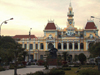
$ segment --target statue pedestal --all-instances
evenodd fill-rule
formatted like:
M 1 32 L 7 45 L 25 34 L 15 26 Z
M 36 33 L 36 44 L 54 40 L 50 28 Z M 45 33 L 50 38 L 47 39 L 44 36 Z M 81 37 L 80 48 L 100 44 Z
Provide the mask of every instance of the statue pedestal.
M 49 59 L 48 62 L 49 65 L 57 65 L 57 59 Z

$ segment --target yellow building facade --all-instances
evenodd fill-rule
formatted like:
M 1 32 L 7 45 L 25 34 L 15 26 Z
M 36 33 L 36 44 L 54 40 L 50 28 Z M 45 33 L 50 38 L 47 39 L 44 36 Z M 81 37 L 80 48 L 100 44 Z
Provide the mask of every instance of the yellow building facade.
M 72 58 L 73 59 L 75 55 L 80 55 L 78 54 L 83 53 L 87 56 L 85 57 L 89 57 L 89 55 L 88 48 L 89 48 L 91 43 L 94 42 L 98 42 L 100 40 L 98 34 L 98 30 L 95 24 L 92 20 L 88 20 L 86 25 L 84 29 L 78 29 L 75 27 L 74 26 L 74 17 L 73 19 L 74 14 L 73 9 L 70 3 L 68 10 L 67 17 L 68 15 L 67 23 L 67 27 L 63 29 L 60 28 L 55 25 L 54 21 L 50 20 L 47 24 L 43 31 L 44 32 L 44 36 L 42 37 L 37 37 L 34 35 L 17 35 L 12 38 L 19 39 L 18 42 L 18 43 L 22 44 L 22 47 L 26 49 L 25 50 L 29 52 L 31 59 L 32 60 L 37 59 L 35 60 L 43 59 L 44 55 L 45 55 L 45 51 L 49 51 L 51 48 L 53 46 L 58 49 L 58 54 L 62 54 L 62 52 L 68 52 Z

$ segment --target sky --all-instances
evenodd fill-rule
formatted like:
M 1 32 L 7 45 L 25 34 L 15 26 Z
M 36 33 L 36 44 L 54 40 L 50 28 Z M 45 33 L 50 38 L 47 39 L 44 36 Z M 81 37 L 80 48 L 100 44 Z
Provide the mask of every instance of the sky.
M 67 22 L 68 16 L 67 18 L 68 9 L 70 2 L 70 0 L 0 0 L 0 23 L 11 18 L 15 18 L 12 20 L 8 21 L 8 23 L 6 24 L 2 24 L 1 29 L 1 35 L 13 36 L 16 35 L 28 35 L 29 33 L 30 28 L 32 28 L 31 33 L 32 34 L 38 37 L 40 37 L 44 35 L 43 31 L 48 22 L 48 20 L 54 20 L 54 23 L 60 27 L 62 29 L 67 27 Z M 75 27 L 79 28 L 84 29 L 85 26 L 87 22 L 87 20 L 90 20 L 90 16 L 94 16 L 98 18 L 100 18 L 100 0 L 71 0 L 72 8 L 73 6 L 74 17 Z M 98 28 L 99 29 L 100 29 L 100 19 L 97 19 L 95 18 L 93 19 Z M 99 30 L 99 35 L 100 35 L 100 31 Z

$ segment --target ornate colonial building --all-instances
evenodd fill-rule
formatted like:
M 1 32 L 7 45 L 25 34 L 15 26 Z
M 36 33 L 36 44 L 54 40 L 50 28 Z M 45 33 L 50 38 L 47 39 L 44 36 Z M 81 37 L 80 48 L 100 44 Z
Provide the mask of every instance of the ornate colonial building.
M 92 20 L 88 20 L 86 25 L 84 29 L 78 29 L 75 27 L 74 26 L 74 17 L 73 19 L 74 14 L 71 4 L 69 6 L 67 15 L 68 17 L 67 23 L 67 27 L 63 29 L 58 28 L 55 24 L 54 21 L 49 20 L 46 26 L 43 31 L 44 31 L 44 36 L 42 37 L 37 37 L 34 35 L 17 35 L 13 37 L 13 38 L 17 39 L 18 43 L 22 44 L 22 47 L 26 49 L 26 51 L 30 52 L 31 58 L 32 59 L 43 59 L 44 54 L 45 56 L 45 51 L 49 51 L 52 45 L 56 48 L 58 49 L 58 53 L 62 54 L 60 53 L 64 52 L 68 52 L 73 59 L 75 55 L 79 55 L 80 53 L 84 53 L 88 58 L 89 56 L 89 52 L 87 51 L 91 43 L 91 42 L 95 42 L 100 40 L 98 34 L 98 30 L 95 24 Z

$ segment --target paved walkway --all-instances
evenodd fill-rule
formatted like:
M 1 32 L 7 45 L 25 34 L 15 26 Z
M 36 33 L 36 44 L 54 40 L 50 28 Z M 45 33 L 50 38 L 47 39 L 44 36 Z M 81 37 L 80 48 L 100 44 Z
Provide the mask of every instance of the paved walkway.
M 43 70 L 44 68 L 44 66 L 30 65 L 32 66 L 28 66 L 25 68 L 17 69 L 17 73 L 21 75 L 25 75 L 26 73 L 30 73 L 30 72 L 34 73 L 34 72 Z M 5 70 L 7 71 L 2 71 L 1 70 L 0 75 L 14 75 L 14 70 Z M 48 68 L 52 68 L 57 66 L 51 66 Z

